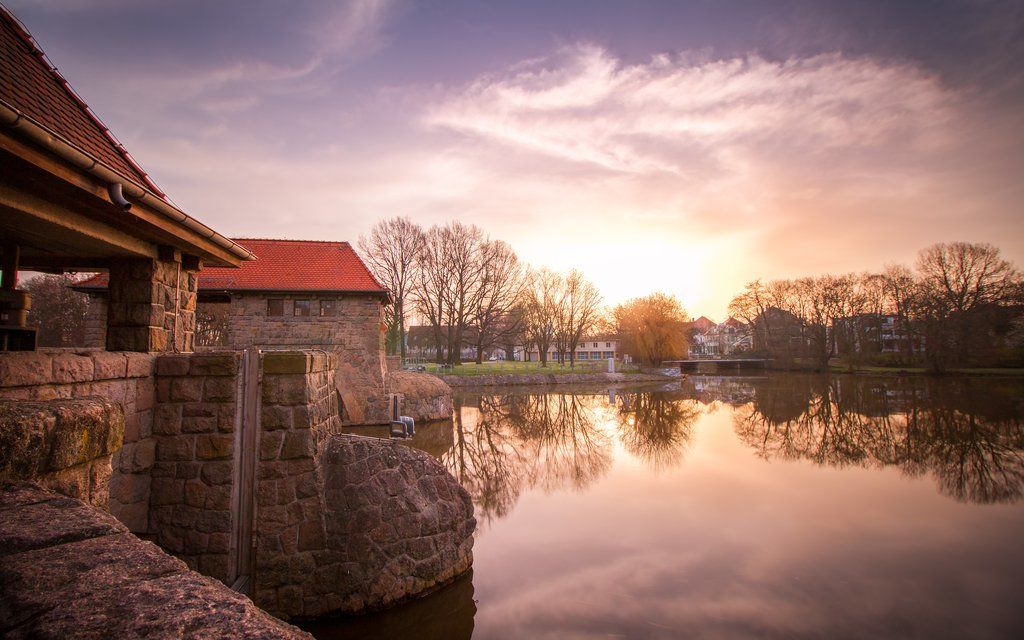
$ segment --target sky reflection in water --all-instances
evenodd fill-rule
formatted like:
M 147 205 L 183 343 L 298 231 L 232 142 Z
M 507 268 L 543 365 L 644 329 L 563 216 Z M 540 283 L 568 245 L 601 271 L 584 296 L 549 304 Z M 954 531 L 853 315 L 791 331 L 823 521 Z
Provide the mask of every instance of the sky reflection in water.
M 697 377 L 653 390 L 561 390 L 557 393 L 460 394 L 453 424 L 422 427 L 415 443 L 440 458 L 473 495 L 479 521 L 473 577 L 418 603 L 358 621 L 317 626 L 314 630 L 321 637 L 457 638 L 900 637 L 1024 637 L 1024 553 L 1019 542 L 1024 531 L 1024 384 L 1021 380 L 776 375 L 760 378 Z

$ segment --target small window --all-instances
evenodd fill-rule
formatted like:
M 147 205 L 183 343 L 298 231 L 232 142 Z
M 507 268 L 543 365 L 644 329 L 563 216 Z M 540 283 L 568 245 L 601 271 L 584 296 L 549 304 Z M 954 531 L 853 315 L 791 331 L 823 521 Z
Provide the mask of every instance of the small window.
M 284 299 L 274 299 L 272 298 L 267 300 L 267 316 L 284 316 Z
M 311 304 L 309 300 L 294 300 L 294 308 L 293 315 L 297 317 L 310 317 Z
M 605 345 L 606 348 L 610 348 L 612 346 L 611 342 L 606 342 Z
M 594 342 L 593 345 L 594 348 L 598 347 L 598 343 L 596 342 Z
M 319 316 L 337 316 L 339 309 L 338 300 L 322 300 L 320 303 L 320 309 Z

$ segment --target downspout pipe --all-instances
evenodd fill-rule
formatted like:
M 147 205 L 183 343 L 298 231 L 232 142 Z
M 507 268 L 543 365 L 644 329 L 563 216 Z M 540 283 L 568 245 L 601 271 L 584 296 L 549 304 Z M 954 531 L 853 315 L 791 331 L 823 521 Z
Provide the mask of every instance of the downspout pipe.
M 14 130 L 27 139 L 54 153 L 71 164 L 101 180 L 108 186 L 108 195 L 113 203 L 124 211 L 129 210 L 132 205 L 128 198 L 144 204 L 219 246 L 242 260 L 252 260 L 257 257 L 247 249 L 196 220 L 162 198 L 146 187 L 112 169 L 37 123 L 0 99 L 0 123 Z M 115 191 L 120 196 L 119 200 L 115 198 Z
M 133 205 L 129 201 L 124 198 L 122 190 L 122 184 L 119 182 L 113 182 L 108 185 L 108 194 L 112 202 L 119 207 L 125 212 L 129 211 Z

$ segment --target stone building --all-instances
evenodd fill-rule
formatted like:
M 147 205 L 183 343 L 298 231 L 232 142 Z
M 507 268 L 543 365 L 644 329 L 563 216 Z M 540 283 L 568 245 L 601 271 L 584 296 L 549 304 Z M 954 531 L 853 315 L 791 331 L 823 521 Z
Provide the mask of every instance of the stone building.
M 259 257 L 236 268 L 206 268 L 197 276 L 196 343 L 199 350 L 212 350 L 257 348 L 264 351 L 319 348 L 337 355 L 343 421 L 347 424 L 380 424 L 390 421 L 390 397 L 393 392 L 402 393 L 403 389 L 389 383 L 384 347 L 383 305 L 388 302 L 389 292 L 379 284 L 348 242 L 260 239 L 236 239 L 237 243 Z M 102 273 L 74 287 L 90 295 L 90 333 L 98 347 L 103 345 L 102 331 L 108 320 L 108 274 Z
M 376 359 L 383 347 L 382 310 L 389 297 L 388 291 L 379 284 L 348 242 L 263 239 L 235 239 L 236 243 L 260 257 L 237 268 L 207 267 L 198 275 L 196 341 L 197 347 L 242 349 L 250 347 L 281 349 L 319 348 L 352 351 L 352 360 Z M 90 332 L 93 347 L 103 346 L 105 339 L 102 334 L 108 312 L 107 273 L 98 275 L 74 287 L 92 297 Z
M 474 521 L 468 493 L 429 456 L 386 440 L 341 434 L 351 366 L 346 349 L 194 351 L 200 269 L 235 268 L 257 256 L 174 206 L 59 75 L 22 25 L 0 4 L 0 234 L 3 332 L 0 353 L 0 603 L 0 635 L 35 637 L 118 636 L 309 637 L 271 617 L 235 591 L 251 594 L 256 605 L 284 618 L 382 606 L 432 589 L 470 567 Z M 103 272 L 108 281 L 104 347 L 37 351 L 23 321 L 29 297 L 16 288 L 19 270 Z M 383 381 L 383 359 L 370 341 L 348 340 L 344 331 L 334 336 L 377 363 Z M 376 522 L 375 528 L 356 527 L 356 522 Z

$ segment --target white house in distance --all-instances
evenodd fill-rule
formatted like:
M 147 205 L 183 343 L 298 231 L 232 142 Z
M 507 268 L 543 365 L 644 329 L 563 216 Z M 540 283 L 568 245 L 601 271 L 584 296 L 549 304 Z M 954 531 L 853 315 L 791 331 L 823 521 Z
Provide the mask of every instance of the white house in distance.
M 582 339 L 575 352 L 575 361 L 597 361 L 612 358 L 619 360 L 621 356 L 619 350 L 619 340 L 616 336 L 602 334 L 595 336 L 589 336 Z M 528 350 L 524 347 L 515 349 L 517 359 L 521 358 L 526 361 L 540 361 L 540 354 L 536 345 L 531 345 Z M 547 356 L 547 361 L 557 361 L 559 352 L 555 345 L 550 345 Z M 569 354 L 565 353 L 565 359 L 569 360 Z

